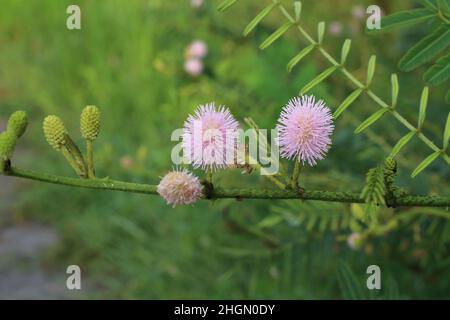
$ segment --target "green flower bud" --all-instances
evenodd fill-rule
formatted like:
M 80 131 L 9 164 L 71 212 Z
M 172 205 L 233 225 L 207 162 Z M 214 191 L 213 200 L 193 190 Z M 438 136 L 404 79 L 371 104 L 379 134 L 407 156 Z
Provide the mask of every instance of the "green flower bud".
M 22 111 L 15 111 L 10 117 L 8 123 L 7 130 L 13 132 L 16 136 L 17 137 L 21 137 L 25 132 L 28 124 L 28 120 L 26 112 Z
M 387 158 L 384 163 L 385 169 L 386 170 L 388 174 L 392 174 L 396 173 L 397 169 L 397 164 L 395 160 L 391 158 Z
M 13 131 L 6 131 L 1 133 L 0 134 L 0 160 L 4 161 L 10 159 L 14 151 L 16 144 L 17 138 Z
M 87 140 L 93 141 L 98 137 L 100 129 L 100 113 L 99 109 L 95 106 L 86 106 L 83 110 L 81 114 L 80 124 L 82 136 Z
M 66 144 L 66 140 L 65 135 L 68 133 L 61 119 L 57 116 L 51 115 L 52 116 L 47 116 L 44 120 L 43 124 L 43 128 L 44 134 L 48 142 L 51 146 L 57 150 L 59 150 Z

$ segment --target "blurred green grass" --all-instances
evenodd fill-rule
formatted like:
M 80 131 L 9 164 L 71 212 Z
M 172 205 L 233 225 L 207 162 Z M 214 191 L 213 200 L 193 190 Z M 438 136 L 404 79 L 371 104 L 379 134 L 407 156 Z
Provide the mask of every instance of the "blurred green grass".
M 56 114 L 62 117 L 76 141 L 81 143 L 78 132 L 79 113 L 86 104 L 96 104 L 103 111 L 101 136 L 96 145 L 97 175 L 157 184 L 159 177 L 171 168 L 170 151 L 174 144 L 169 141 L 172 129 L 181 127 L 186 117 L 198 104 L 212 101 L 229 106 L 237 118 L 252 117 L 263 127 L 272 129 L 282 105 L 327 65 L 317 54 L 310 57 L 289 74 L 285 65 L 303 45 L 294 31 L 264 52 L 258 51 L 258 44 L 280 24 L 280 16 L 271 15 L 253 36 L 245 39 L 241 36 L 244 25 L 265 5 L 257 1 L 240 4 L 230 13 L 220 14 L 214 9 L 217 2 L 209 1 L 199 10 L 192 9 L 188 1 L 137 0 L 77 1 L 82 9 L 82 31 L 70 31 L 65 28 L 66 7 L 74 1 L 26 1 L 4 0 L 0 13 L 0 105 L 2 117 L 19 108 L 29 111 L 31 124 L 20 149 L 32 151 L 14 159 L 15 164 L 54 173 L 73 175 L 62 158 L 45 145 L 40 123 L 47 114 Z M 226 200 L 173 209 L 165 205 L 159 197 L 90 191 L 25 182 L 18 201 L 10 205 L 16 219 L 38 219 L 56 227 L 63 240 L 48 262 L 49 269 L 60 270 L 71 264 L 79 264 L 94 288 L 86 292 L 88 297 L 125 298 L 290 298 L 303 299 L 344 297 L 336 279 L 341 259 L 349 262 L 364 284 L 365 267 L 371 263 L 382 264 L 393 284 L 400 287 L 402 297 L 423 298 L 448 296 L 448 261 L 429 253 L 426 261 L 414 258 L 414 252 L 429 243 L 414 243 L 409 229 L 373 243 L 371 252 L 352 252 L 331 233 L 309 232 L 301 225 L 284 224 L 261 230 L 254 227 L 283 203 Z M 361 99 L 338 124 L 333 148 L 328 158 L 316 168 L 305 170 L 304 182 L 306 187 L 358 190 L 363 183 L 365 172 L 383 158 L 403 132 L 392 120 L 377 124 L 372 137 L 352 135 L 357 123 L 375 110 L 369 99 Z M 390 46 L 379 45 L 387 39 L 373 39 L 361 34 L 362 25 L 351 17 L 351 10 L 359 1 L 346 1 L 329 11 L 332 1 L 304 2 L 305 25 L 313 26 L 321 19 L 341 21 L 344 25 L 344 33 L 336 36 L 327 35 L 330 49 L 337 53 L 345 36 L 354 37 L 350 66 L 363 78 L 369 54 L 380 54 L 375 91 L 388 93 L 388 72 L 393 72 L 403 44 L 393 35 L 389 35 Z M 413 182 L 407 174 L 427 153 L 427 149 L 418 143 L 404 156 L 399 182 L 413 192 L 448 194 L 449 167 L 441 162 Z M 203 39 L 209 46 L 204 75 L 192 79 L 183 70 L 185 47 L 194 39 Z M 332 106 L 337 105 L 351 88 L 341 79 L 333 78 L 313 91 Z M 418 74 L 401 75 L 406 90 L 412 93 L 401 97 L 406 113 L 414 116 L 420 90 L 417 86 Z M 243 179 L 237 171 L 218 175 L 217 181 L 230 186 L 259 184 L 271 187 L 256 175 Z M 307 206 L 299 205 L 299 211 L 313 215 L 325 211 L 350 214 L 351 210 L 347 204 Z M 439 138 L 440 113 L 430 108 L 428 132 Z M 436 110 L 442 105 L 443 90 L 437 88 L 432 103 Z M 398 240 L 408 238 L 408 249 L 399 254 Z M 386 297 L 384 290 L 378 297 Z

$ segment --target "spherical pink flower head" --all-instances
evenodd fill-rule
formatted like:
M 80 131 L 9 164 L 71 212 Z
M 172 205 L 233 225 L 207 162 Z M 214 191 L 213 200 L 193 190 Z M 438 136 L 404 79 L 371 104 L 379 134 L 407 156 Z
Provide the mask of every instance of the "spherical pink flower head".
M 318 160 L 323 159 L 330 147 L 331 143 L 330 137 L 334 128 L 331 112 L 329 108 L 325 106 L 322 100 L 316 102 L 314 96 L 304 96 L 291 99 L 281 112 L 277 127 L 279 135 L 279 144 L 282 158 L 295 159 L 303 163 L 307 162 L 310 166 L 314 166 Z
M 196 40 L 192 42 L 191 42 L 187 48 L 186 49 L 186 53 L 187 57 L 192 58 L 198 58 L 200 59 L 205 58 L 208 52 L 208 48 L 205 42 L 204 42 L 200 40 Z
M 202 191 L 203 187 L 196 176 L 185 169 L 181 171 L 175 170 L 168 173 L 161 179 L 156 191 L 164 198 L 167 203 L 173 207 L 180 205 L 192 204 L 202 197 Z
M 201 168 L 208 171 L 213 171 L 227 167 L 234 164 L 234 157 L 237 149 L 238 133 L 239 124 L 230 112 L 225 106 L 216 107 L 214 103 L 204 105 L 200 105 L 195 112 L 195 114 L 189 116 L 184 125 L 183 142 L 183 151 L 189 162 L 196 168 Z
M 194 58 L 190 59 L 189 59 L 185 62 L 184 67 L 185 71 L 190 75 L 194 77 L 196 77 L 202 74 L 203 70 L 203 63 L 200 59 Z

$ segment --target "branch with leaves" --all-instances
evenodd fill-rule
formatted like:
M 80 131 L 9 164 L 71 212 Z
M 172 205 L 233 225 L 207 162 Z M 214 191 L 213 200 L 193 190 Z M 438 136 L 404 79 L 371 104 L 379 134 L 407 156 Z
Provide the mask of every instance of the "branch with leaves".
M 96 106 L 87 106 L 81 113 L 80 125 L 81 135 L 87 141 L 84 154 L 71 137 L 61 119 L 53 115 L 45 118 L 43 124 L 44 135 L 51 146 L 63 155 L 79 178 L 73 178 L 21 169 L 13 166 L 11 161 L 17 141 L 25 132 L 28 122 L 26 112 L 18 111 L 11 115 L 6 132 L 0 133 L 0 174 L 43 182 L 82 188 L 97 189 L 146 194 L 160 194 L 169 205 L 190 204 L 201 199 L 213 200 L 225 198 L 246 199 L 293 199 L 348 203 L 365 203 L 368 220 L 376 220 L 376 211 L 380 206 L 395 207 L 450 207 L 450 196 L 409 195 L 399 190 L 394 183 L 397 167 L 394 159 L 401 150 L 413 137 L 417 137 L 433 151 L 411 174 L 413 178 L 440 157 L 450 165 L 450 158 L 447 154 L 450 137 L 450 114 L 448 114 L 443 136 L 442 148 L 438 148 L 422 131 L 425 119 L 429 93 L 428 86 L 423 89 L 419 107 L 418 123 L 415 127 L 397 111 L 399 88 L 398 77 L 394 73 L 391 77 L 392 89 L 392 101 L 388 104 L 370 89 L 375 72 L 376 57 L 372 56 L 368 63 L 366 80 L 363 84 L 344 66 L 351 47 L 351 40 L 347 39 L 343 45 L 339 62 L 324 49 L 325 23 L 320 21 L 317 28 L 317 40 L 310 36 L 300 24 L 301 2 L 295 2 L 292 16 L 279 0 L 274 0 L 255 17 L 243 31 L 246 36 L 275 8 L 279 9 L 287 21 L 261 44 L 261 49 L 267 48 L 292 27 L 297 28 L 310 44 L 287 64 L 290 71 L 314 49 L 318 50 L 332 65 L 300 90 L 300 97 L 291 99 L 281 112 L 277 127 L 280 134 L 279 145 L 282 157 L 296 162 L 291 173 L 283 168 L 281 173 L 265 176 L 277 189 L 250 188 L 230 189 L 214 184 L 213 173 L 217 168 L 223 169 L 227 166 L 215 162 L 215 158 L 205 159 L 195 158 L 195 148 L 204 148 L 196 144 L 193 138 L 196 123 L 200 122 L 208 128 L 220 129 L 217 141 L 224 138 L 225 133 L 239 128 L 239 124 L 234 118 L 228 108 L 221 106 L 217 108 L 213 103 L 199 107 L 194 115 L 189 116 L 185 123 L 183 141 L 185 150 L 193 155 L 192 166 L 205 170 L 205 177 L 202 181 L 185 169 L 172 171 L 165 175 L 158 185 L 143 184 L 96 177 L 94 165 L 94 142 L 100 133 L 100 112 Z M 324 190 L 306 190 L 301 187 L 301 167 L 306 164 L 313 166 L 326 155 L 331 145 L 330 137 L 334 128 L 333 122 L 364 92 L 382 108 L 356 127 L 355 133 L 361 133 L 386 114 L 390 113 L 411 132 L 400 139 L 384 163 L 369 171 L 365 185 L 361 192 L 347 192 Z M 314 96 L 305 96 L 309 91 L 338 70 L 357 87 L 332 114 L 322 100 L 316 101 Z M 268 148 L 270 142 L 261 140 L 259 127 L 250 117 L 244 120 L 255 131 L 261 148 Z M 233 165 L 248 174 L 261 167 L 252 163 L 248 156 L 243 163 Z M 391 29 L 397 24 L 412 23 L 410 15 L 401 15 L 395 19 L 391 19 L 387 28 Z M 219 7 L 223 10 L 235 4 L 238 0 L 227 0 Z M 438 11 L 436 15 L 445 13 Z
M 97 178 L 94 173 L 93 154 L 93 142 L 98 136 L 100 128 L 100 112 L 95 106 L 87 106 L 81 114 L 81 132 L 86 141 L 86 156 L 82 154 L 79 147 L 72 140 L 61 119 L 55 116 L 49 116 L 44 119 L 43 126 L 45 136 L 50 145 L 64 156 L 68 163 L 79 177 L 74 178 L 21 169 L 12 166 L 11 161 L 17 141 L 25 132 L 28 122 L 26 113 L 22 111 L 15 112 L 10 117 L 6 131 L 0 134 L 0 173 L 4 175 L 55 184 L 81 188 L 96 189 L 145 194 L 161 194 L 160 185 L 153 185 L 119 181 L 108 178 Z M 396 192 L 385 198 L 386 194 L 380 194 L 379 190 L 392 189 L 392 172 L 379 171 L 382 176 L 391 176 L 389 184 L 379 187 L 379 177 L 375 178 L 377 183 L 373 188 L 368 186 L 372 184 L 371 174 L 369 175 L 368 184 L 362 193 L 354 192 L 340 192 L 317 190 L 305 190 L 298 186 L 299 166 L 296 166 L 289 184 L 284 184 L 279 178 L 270 177 L 270 181 L 277 185 L 278 189 L 247 188 L 235 189 L 224 188 L 214 185 L 211 180 L 201 180 L 202 190 L 197 199 L 204 199 L 211 200 L 227 198 L 244 199 L 266 199 L 270 200 L 285 199 L 315 200 L 329 202 L 358 203 L 368 203 L 372 205 L 446 207 L 450 206 L 450 197 L 444 196 L 431 196 L 409 195 Z M 256 126 L 250 119 L 246 121 Z
M 417 137 L 431 149 L 432 153 L 421 162 L 411 174 L 413 178 L 429 166 L 433 161 L 440 157 L 450 166 L 450 158 L 447 153 L 450 135 L 450 112 L 448 112 L 443 137 L 442 147 L 438 147 L 433 141 L 424 134 L 422 130 L 425 119 L 428 102 L 429 90 L 426 86 L 423 90 L 419 108 L 418 122 L 416 127 L 400 113 L 397 103 L 399 92 L 399 83 L 397 74 L 391 74 L 392 98 L 389 103 L 385 101 L 370 88 L 375 73 L 376 63 L 376 55 L 371 57 L 368 64 L 366 80 L 364 83 L 357 79 L 345 66 L 346 61 L 351 47 L 351 39 L 346 39 L 342 47 L 340 60 L 336 59 L 324 48 L 325 22 L 319 22 L 317 29 L 317 40 L 302 27 L 300 18 L 303 4 L 299 1 L 294 2 L 294 13 L 293 16 L 279 0 L 274 0 L 258 14 L 247 26 L 244 31 L 244 35 L 248 35 L 268 15 L 277 7 L 287 21 L 267 38 L 260 46 L 261 50 L 267 48 L 292 28 L 296 28 L 310 44 L 293 57 L 287 66 L 290 71 L 304 58 L 316 48 L 332 66 L 321 73 L 302 88 L 299 93 L 304 95 L 338 70 L 357 87 L 338 107 L 333 114 L 336 119 L 346 110 L 364 93 L 370 97 L 381 109 L 365 120 L 354 130 L 357 135 L 379 120 L 386 114 L 390 114 L 410 132 L 401 138 L 394 147 L 389 157 L 395 158 L 398 154 L 413 137 Z M 402 61 L 401 65 L 406 64 L 410 70 L 430 60 L 449 45 L 450 27 L 446 18 L 450 13 L 444 5 L 438 7 L 428 5 L 425 9 L 417 9 L 421 12 L 402 12 L 390 17 L 383 18 L 381 22 L 381 30 L 386 31 L 427 21 L 431 19 L 436 19 L 441 22 L 439 26 L 439 36 L 431 42 L 429 46 L 421 44 L 411 50 Z M 450 75 L 450 64 L 444 63 L 448 59 L 436 63 L 433 67 L 437 76 L 445 81 Z M 238 0 L 226 0 L 219 6 L 219 10 L 225 10 L 236 4 Z M 421 3 L 429 3 L 425 0 Z

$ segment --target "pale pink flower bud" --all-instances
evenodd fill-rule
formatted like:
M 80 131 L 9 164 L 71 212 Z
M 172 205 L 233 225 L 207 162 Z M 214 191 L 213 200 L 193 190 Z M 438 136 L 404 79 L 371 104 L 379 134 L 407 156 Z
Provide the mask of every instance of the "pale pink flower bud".
M 353 233 L 349 235 L 347 239 L 347 243 L 350 248 L 354 250 L 356 250 L 360 249 L 363 244 L 363 238 L 361 234 L 357 233 Z
M 191 58 L 186 61 L 184 67 L 185 71 L 190 75 L 194 77 L 196 77 L 202 74 L 203 70 L 203 62 L 199 59 L 195 58 Z
M 191 42 L 186 49 L 186 54 L 188 58 L 201 58 L 199 59 L 205 58 L 208 53 L 208 48 L 205 42 L 204 42 L 200 40 L 196 40 L 192 42 Z
M 185 169 L 181 171 L 175 170 L 168 173 L 161 179 L 156 191 L 164 198 L 167 203 L 173 207 L 180 205 L 192 204 L 201 198 L 203 194 L 202 192 L 203 188 L 198 178 Z

